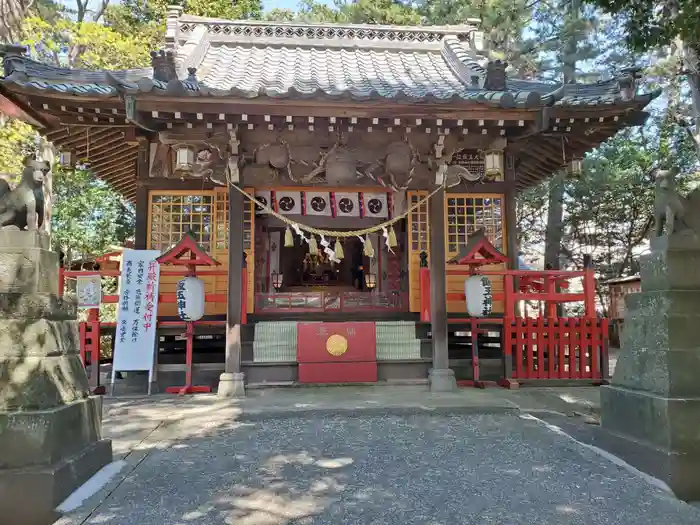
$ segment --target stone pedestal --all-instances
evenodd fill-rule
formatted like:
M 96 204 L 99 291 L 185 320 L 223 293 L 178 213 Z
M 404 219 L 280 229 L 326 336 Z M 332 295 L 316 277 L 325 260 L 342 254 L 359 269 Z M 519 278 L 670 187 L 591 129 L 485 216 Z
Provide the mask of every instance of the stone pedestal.
M 676 235 L 652 239 L 652 253 L 642 259 L 641 272 L 642 292 L 627 297 L 627 311 L 620 352 L 611 384 L 601 389 L 601 425 L 604 431 L 604 447 L 639 469 L 665 482 L 679 498 L 686 500 L 700 500 L 700 240 L 691 235 Z
M 224 398 L 236 398 L 245 397 L 245 390 L 244 373 L 221 373 L 217 391 L 217 396 Z
M 456 378 L 453 370 L 449 369 L 430 369 L 428 376 L 430 391 L 434 393 L 451 392 L 457 390 Z
M 58 255 L 50 251 L 47 236 L 36 232 L 0 231 L 0 525 L 21 523 L 29 525 L 53 523 L 52 510 L 81 484 L 112 460 L 111 441 L 101 439 L 101 399 L 89 395 L 87 375 L 80 361 L 76 301 L 58 297 Z

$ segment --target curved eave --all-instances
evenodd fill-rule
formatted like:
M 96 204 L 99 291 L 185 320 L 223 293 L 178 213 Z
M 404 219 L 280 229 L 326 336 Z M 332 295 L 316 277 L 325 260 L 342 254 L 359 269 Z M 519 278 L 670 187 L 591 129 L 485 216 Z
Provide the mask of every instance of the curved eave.
M 110 98 L 118 98 L 120 93 L 117 87 L 105 84 L 90 84 L 60 83 L 49 81 L 34 79 L 25 79 L 20 75 L 14 73 L 4 78 L 0 79 L 0 83 L 6 86 L 6 89 L 14 90 L 29 94 L 36 94 L 63 95 L 71 97 L 97 98 L 101 99 Z
M 364 92 L 342 91 L 327 91 L 321 88 L 305 90 L 295 88 L 283 89 L 267 88 L 253 91 L 249 91 L 235 88 L 226 90 L 211 88 L 203 84 L 194 85 L 192 82 L 173 80 L 167 83 L 148 78 L 137 81 L 136 86 L 124 87 L 124 94 L 139 95 L 227 98 L 245 99 L 296 100 L 314 100 L 332 102 L 366 102 L 376 100 L 400 103 L 429 103 L 451 105 L 470 103 L 478 103 L 503 109 L 522 108 L 536 108 L 542 105 L 542 98 L 539 93 L 533 92 L 482 91 L 477 89 L 468 97 L 456 94 L 446 97 L 433 94 L 417 97 L 406 91 L 400 90 L 388 94 L 373 90 Z
M 649 115 L 646 111 L 634 110 L 623 115 L 616 121 L 612 121 L 597 127 L 592 127 L 584 138 L 580 135 L 571 133 L 563 133 L 557 134 L 546 132 L 535 136 L 525 144 L 520 146 L 518 153 L 519 163 L 516 167 L 516 178 L 518 191 L 523 191 L 542 182 L 566 166 L 562 156 L 562 140 L 566 141 L 567 147 L 567 154 L 571 157 L 581 157 L 593 150 L 625 128 L 643 125 Z
M 48 123 L 46 119 L 33 109 L 15 96 L 0 84 L 0 112 L 12 118 L 15 118 L 23 121 L 38 129 L 44 129 L 48 127 Z
M 52 142 L 60 149 L 70 150 L 75 153 L 75 159 L 88 158 L 92 172 L 128 201 L 134 203 L 136 196 L 136 169 L 138 157 L 138 146 L 126 142 L 123 128 L 86 127 L 80 128 L 71 128 L 65 127 L 52 130 L 46 134 L 48 140 Z

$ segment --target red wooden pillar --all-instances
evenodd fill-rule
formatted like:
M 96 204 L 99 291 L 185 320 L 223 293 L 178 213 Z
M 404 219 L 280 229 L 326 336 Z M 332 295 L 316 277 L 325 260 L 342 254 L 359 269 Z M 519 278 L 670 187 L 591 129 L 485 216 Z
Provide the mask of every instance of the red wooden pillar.
M 557 317 L 557 302 L 553 300 L 556 295 L 556 281 L 555 277 L 551 276 L 545 276 L 545 291 L 549 300 L 547 301 L 546 306 L 547 318 L 553 319 Z
M 513 340 L 512 335 L 516 322 L 514 305 L 517 295 L 514 287 L 515 283 L 514 276 L 507 273 L 504 277 L 504 310 L 502 346 L 503 345 L 502 377 L 498 384 L 507 388 L 516 388 L 520 385 L 513 378 Z M 516 357 L 519 355 L 516 348 Z
M 514 316 L 515 300 L 514 275 L 507 273 L 504 277 L 504 318 L 511 318 Z
M 594 271 L 591 267 L 584 270 L 583 286 L 584 290 L 584 297 L 585 317 L 593 319 L 597 317 L 595 296 L 596 292 L 595 287 L 595 278 Z

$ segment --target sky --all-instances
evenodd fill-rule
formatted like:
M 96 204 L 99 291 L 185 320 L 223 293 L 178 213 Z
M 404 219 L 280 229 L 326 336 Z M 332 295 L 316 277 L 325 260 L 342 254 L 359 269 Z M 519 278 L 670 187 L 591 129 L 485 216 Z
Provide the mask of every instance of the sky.
M 277 8 L 285 8 L 295 10 L 298 4 L 298 0 L 263 0 L 263 5 L 265 10 L 269 10 Z M 333 0 L 320 0 L 319 3 L 331 5 Z
M 265 10 L 269 10 L 279 8 L 296 9 L 296 8 L 300 0 L 263 0 L 263 5 Z M 60 2 L 72 9 L 76 8 L 75 0 L 63 0 Z M 320 3 L 331 5 L 333 0 L 319 0 Z

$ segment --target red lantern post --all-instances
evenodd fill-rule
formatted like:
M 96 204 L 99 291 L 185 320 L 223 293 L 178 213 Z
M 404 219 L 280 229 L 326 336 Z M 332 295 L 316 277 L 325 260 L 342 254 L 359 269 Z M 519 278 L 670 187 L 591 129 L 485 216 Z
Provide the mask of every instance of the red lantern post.
M 158 263 L 164 265 L 168 264 L 172 265 L 183 266 L 187 267 L 187 277 L 196 277 L 197 266 L 206 266 L 211 267 L 221 265 L 216 260 L 209 256 L 197 242 L 191 234 L 187 234 L 170 250 L 157 259 Z M 185 386 L 167 387 L 166 392 L 175 394 L 210 393 L 212 389 L 208 386 L 194 386 L 192 375 L 194 328 L 194 322 L 187 321 L 184 335 L 186 339 L 186 377 Z

